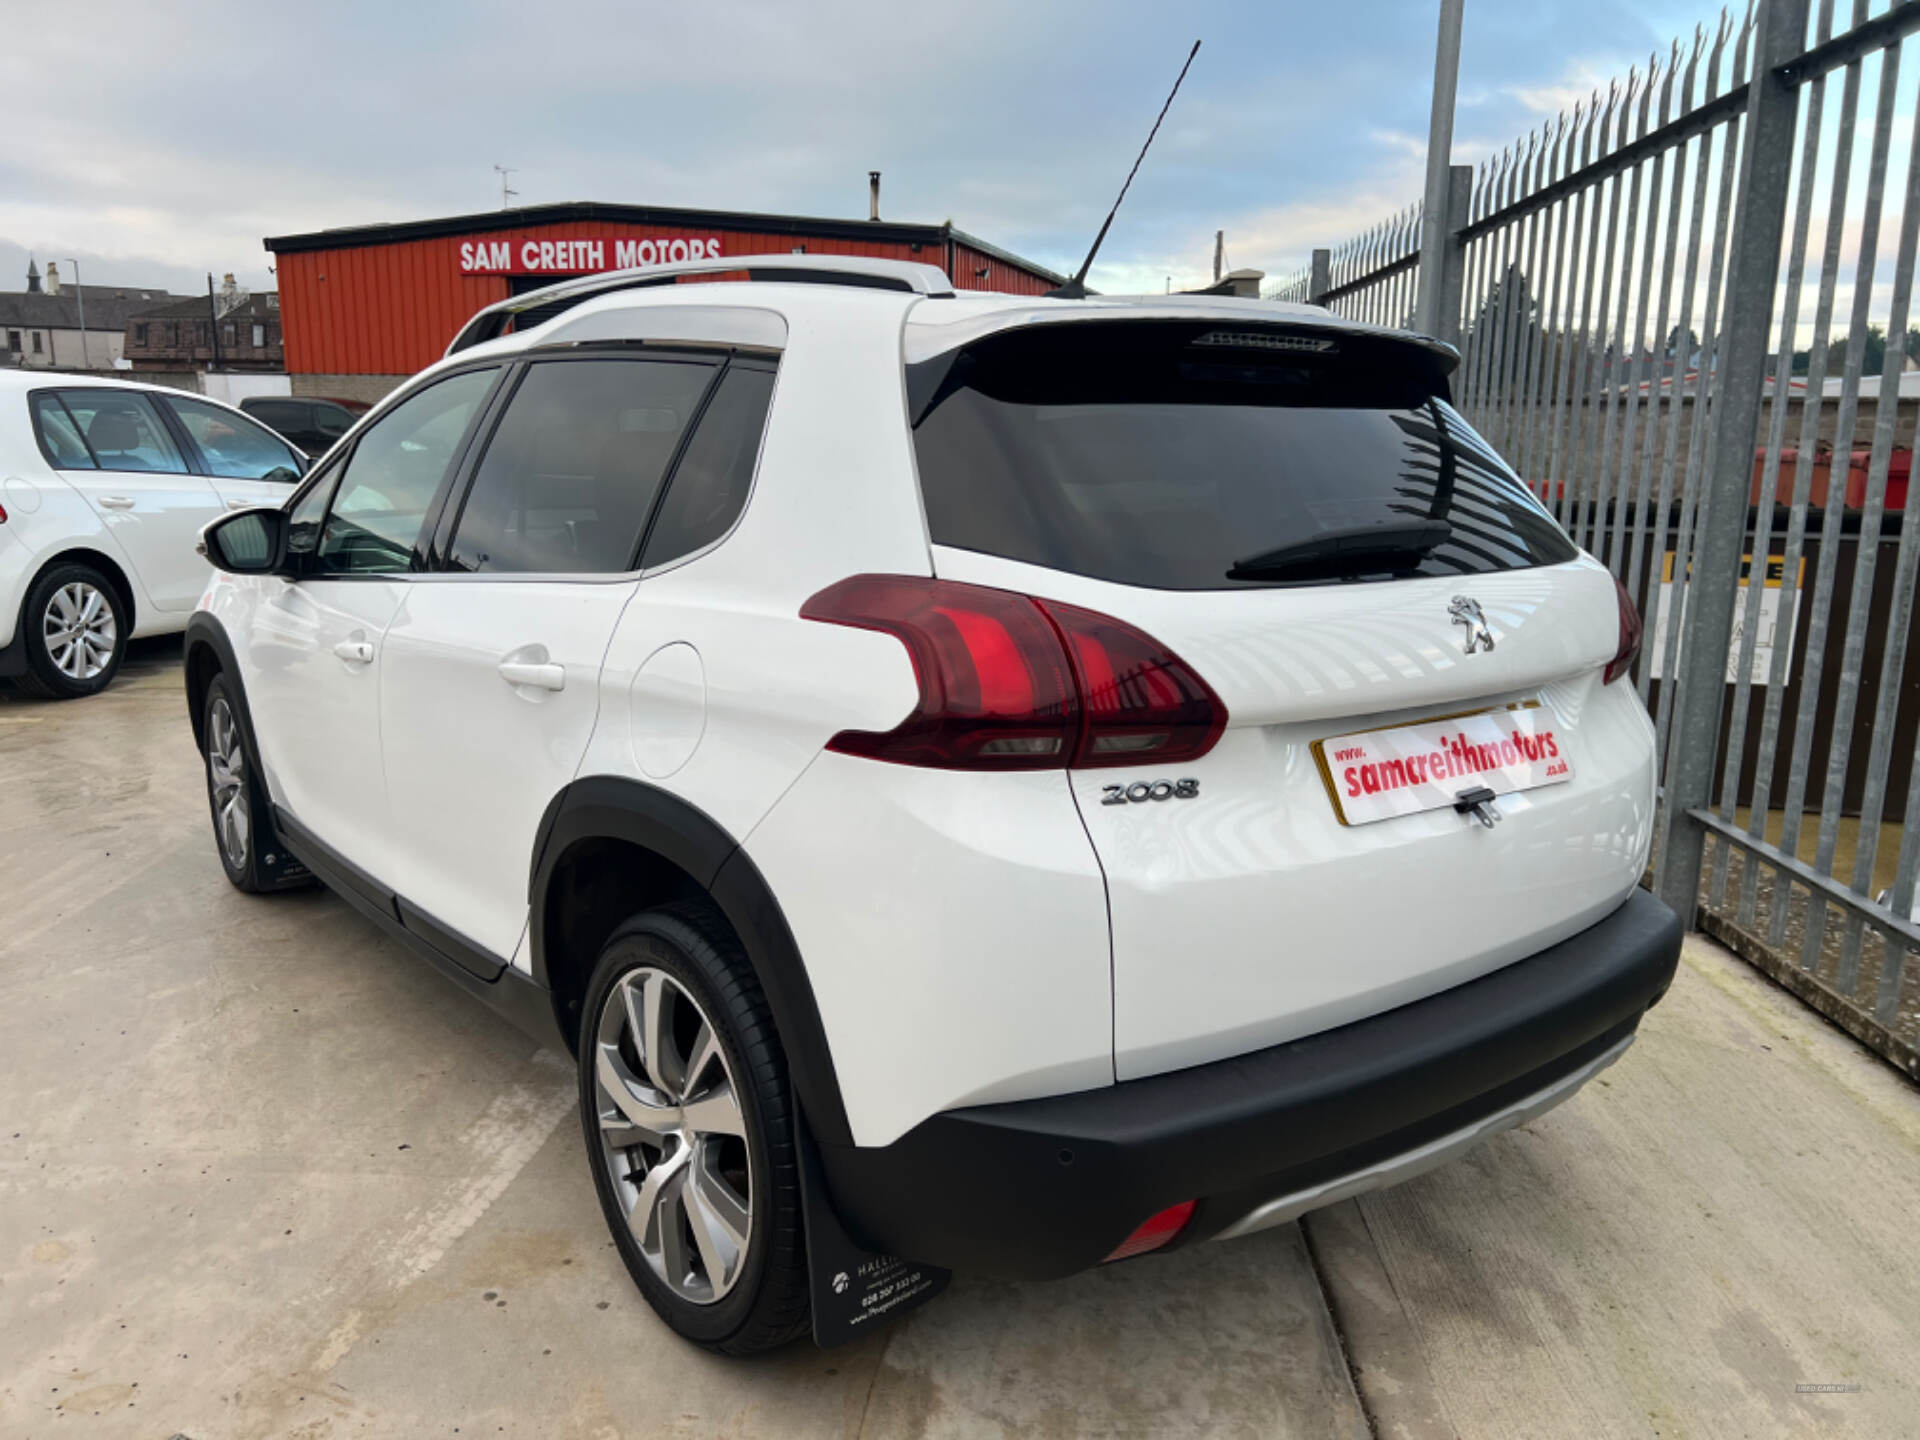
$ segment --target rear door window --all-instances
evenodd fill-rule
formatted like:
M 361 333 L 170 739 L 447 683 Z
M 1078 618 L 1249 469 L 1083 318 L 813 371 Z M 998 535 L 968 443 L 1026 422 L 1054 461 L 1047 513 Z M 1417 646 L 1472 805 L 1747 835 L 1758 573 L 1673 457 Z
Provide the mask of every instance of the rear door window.
M 187 466 L 148 396 L 137 391 L 76 389 L 61 391 L 61 399 L 101 469 L 127 472 L 186 473 Z
M 653 568 L 707 547 L 725 535 L 744 508 L 750 488 L 773 391 L 773 369 L 735 362 L 724 375 L 677 467 L 646 542 L 642 568 Z
M 479 465 L 455 527 L 447 563 L 451 569 L 497 573 L 607 574 L 631 570 L 662 482 L 715 371 L 715 362 L 614 359 L 535 363 L 516 389 Z
M 1444 372 L 1430 353 L 1395 339 L 1162 321 L 1058 324 L 1011 331 L 908 368 L 916 455 L 932 541 L 1128 585 L 1184 591 L 1480 573 L 1568 561 L 1578 552 L 1514 474 L 1448 403 Z M 1354 536 L 1369 553 L 1356 561 Z

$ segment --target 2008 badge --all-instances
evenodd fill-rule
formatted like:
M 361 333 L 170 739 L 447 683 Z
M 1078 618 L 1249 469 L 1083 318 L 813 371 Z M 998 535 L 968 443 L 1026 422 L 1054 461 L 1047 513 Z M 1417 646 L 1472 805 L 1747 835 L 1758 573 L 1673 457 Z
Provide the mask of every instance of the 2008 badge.
M 1103 785 L 1103 805 L 1115 805 L 1153 801 L 1162 801 L 1174 798 L 1186 799 L 1197 798 L 1199 791 L 1199 780 L 1194 778 L 1184 778 L 1177 780 L 1140 781 L 1129 785 Z

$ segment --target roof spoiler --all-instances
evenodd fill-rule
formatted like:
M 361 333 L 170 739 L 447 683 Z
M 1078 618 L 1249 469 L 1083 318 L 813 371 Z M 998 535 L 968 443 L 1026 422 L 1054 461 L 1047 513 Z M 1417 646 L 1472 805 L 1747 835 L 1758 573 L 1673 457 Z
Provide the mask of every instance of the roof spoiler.
M 749 281 L 829 284 L 900 291 L 931 298 L 953 298 L 952 280 L 934 265 L 877 258 L 795 254 L 757 255 L 713 258 L 618 270 L 561 282 L 509 298 L 478 311 L 458 333 L 446 351 L 447 357 L 504 334 L 516 316 L 535 309 L 547 312 L 545 318 L 597 296 L 625 290 L 677 284 L 681 277 L 745 273 Z

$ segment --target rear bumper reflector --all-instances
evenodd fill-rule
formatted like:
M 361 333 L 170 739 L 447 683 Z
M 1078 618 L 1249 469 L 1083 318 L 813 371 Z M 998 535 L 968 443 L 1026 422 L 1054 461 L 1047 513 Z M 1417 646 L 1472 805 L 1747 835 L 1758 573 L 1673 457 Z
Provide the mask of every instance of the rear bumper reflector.
M 1105 1257 L 1105 1263 L 1126 1259 L 1161 1248 L 1177 1237 L 1190 1221 L 1196 1207 L 1196 1201 L 1187 1199 L 1155 1214 L 1138 1226 L 1129 1237 Z

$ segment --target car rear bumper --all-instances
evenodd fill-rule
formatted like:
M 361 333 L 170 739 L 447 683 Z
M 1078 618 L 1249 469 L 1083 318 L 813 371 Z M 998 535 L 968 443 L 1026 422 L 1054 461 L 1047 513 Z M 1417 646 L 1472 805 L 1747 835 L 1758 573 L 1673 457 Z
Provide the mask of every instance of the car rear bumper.
M 1028 1279 L 1060 1277 L 1098 1264 L 1152 1214 L 1189 1199 L 1200 1203 L 1177 1244 L 1244 1233 L 1418 1172 L 1563 1100 L 1626 1047 L 1645 1011 L 1663 995 L 1675 971 L 1682 933 L 1680 920 L 1653 895 L 1637 888 L 1618 909 L 1586 931 L 1477 980 L 1353 1024 L 1228 1060 L 1061 1096 L 954 1110 L 933 1116 L 886 1147 L 821 1146 L 827 1185 L 848 1231 L 875 1250 L 958 1270 Z

